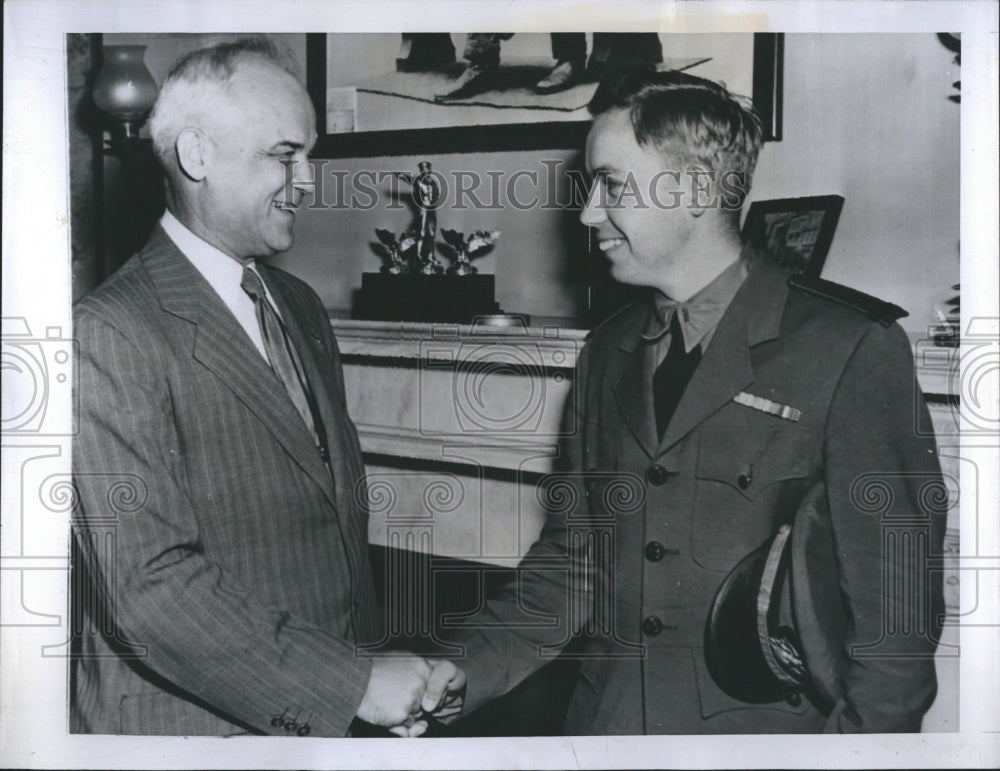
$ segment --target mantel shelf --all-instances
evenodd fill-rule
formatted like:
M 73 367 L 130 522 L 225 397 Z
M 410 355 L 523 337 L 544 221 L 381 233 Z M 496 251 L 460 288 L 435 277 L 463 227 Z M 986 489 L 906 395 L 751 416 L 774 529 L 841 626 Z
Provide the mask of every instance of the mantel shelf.
M 518 365 L 571 370 L 588 331 L 557 324 L 512 328 L 472 325 L 330 319 L 341 351 L 345 357 L 363 357 L 459 363 L 493 361 Z M 504 357 L 503 351 L 513 352 L 512 358 Z

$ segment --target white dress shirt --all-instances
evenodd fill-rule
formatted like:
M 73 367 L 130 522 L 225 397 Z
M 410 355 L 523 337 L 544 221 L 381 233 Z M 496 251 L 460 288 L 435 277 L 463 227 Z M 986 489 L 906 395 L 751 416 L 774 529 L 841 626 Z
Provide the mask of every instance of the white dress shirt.
M 167 210 L 161 219 L 160 224 L 170 239 L 208 282 L 245 331 L 264 359 L 269 361 L 263 341 L 253 299 L 241 288 L 243 264 L 219 250 L 196 235 Z M 265 294 L 280 319 L 280 314 L 265 283 Z M 247 264 L 258 274 L 254 261 L 250 260 Z

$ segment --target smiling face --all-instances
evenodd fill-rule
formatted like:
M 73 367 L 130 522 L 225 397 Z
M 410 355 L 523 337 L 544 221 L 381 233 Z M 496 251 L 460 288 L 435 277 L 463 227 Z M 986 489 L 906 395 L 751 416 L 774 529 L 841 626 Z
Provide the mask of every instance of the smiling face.
M 232 78 L 229 95 L 220 101 L 219 112 L 208 131 L 210 161 L 199 198 L 198 214 L 203 231 L 210 235 L 212 243 L 226 253 L 240 260 L 273 255 L 291 248 L 296 210 L 305 192 L 295 185 L 309 186 L 313 179 L 308 154 L 316 140 L 314 112 L 307 93 L 296 79 L 276 66 L 263 62 L 249 61 L 241 64 Z M 287 162 L 293 162 L 291 174 L 286 169 Z
M 586 205 L 579 218 L 583 224 L 596 230 L 598 245 L 610 261 L 612 277 L 623 283 L 655 287 L 671 297 L 679 275 L 691 259 L 689 247 L 699 218 L 690 207 L 690 183 L 684 169 L 673 167 L 656 148 L 639 145 L 635 138 L 628 110 L 613 109 L 596 117 L 587 139 L 586 158 L 588 171 L 594 180 Z

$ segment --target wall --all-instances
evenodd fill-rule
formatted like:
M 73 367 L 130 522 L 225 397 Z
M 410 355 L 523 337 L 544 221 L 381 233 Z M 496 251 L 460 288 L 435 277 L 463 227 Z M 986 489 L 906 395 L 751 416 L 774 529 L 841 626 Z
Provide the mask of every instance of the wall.
M 932 34 L 837 35 L 799 34 L 785 36 L 784 140 L 766 144 L 757 171 L 753 199 L 837 193 L 845 197 L 845 204 L 823 275 L 896 303 L 911 311 L 903 323 L 909 331 L 920 332 L 935 320 L 932 306 L 950 297 L 950 285 L 958 281 L 959 198 L 959 107 L 946 99 L 960 74 L 950 54 Z M 498 301 L 507 310 L 554 316 L 577 316 L 586 305 L 586 281 L 576 267 L 587 264 L 585 235 L 575 223 L 576 212 L 507 208 L 490 211 L 439 211 L 438 225 L 460 229 L 499 228 L 503 233 L 494 253 L 478 262 L 481 269 L 497 274 Z M 346 309 L 364 270 L 377 270 L 379 262 L 371 248 L 375 227 L 405 228 L 411 219 L 406 211 L 387 211 L 382 202 L 372 211 L 329 210 L 304 212 L 300 217 L 296 245 L 280 262 L 313 283 L 330 308 Z M 457 170 L 502 172 L 504 180 L 519 169 L 536 171 L 543 181 L 546 169 L 542 161 L 562 161 L 569 169 L 583 166 L 578 151 L 542 151 L 336 160 L 329 165 L 347 171 L 415 170 L 417 161 L 426 159 L 447 176 Z
M 934 321 L 933 306 L 951 296 L 950 286 L 959 281 L 959 106 L 946 99 L 960 73 L 950 54 L 932 34 L 836 35 L 786 35 L 785 61 L 784 140 L 765 146 L 754 182 L 755 199 L 836 193 L 845 197 L 845 204 L 822 276 L 853 286 L 903 306 L 911 315 L 901 322 L 908 331 L 923 332 Z
M 176 60 L 184 54 L 198 49 L 226 42 L 231 42 L 247 35 L 229 33 L 111 33 L 103 35 L 103 45 L 145 45 L 144 60 L 149 71 L 158 85 L 162 85 L 163 80 Z M 305 72 L 305 34 L 279 34 L 270 36 L 280 45 L 285 47 L 287 52 L 297 64 L 303 77 Z

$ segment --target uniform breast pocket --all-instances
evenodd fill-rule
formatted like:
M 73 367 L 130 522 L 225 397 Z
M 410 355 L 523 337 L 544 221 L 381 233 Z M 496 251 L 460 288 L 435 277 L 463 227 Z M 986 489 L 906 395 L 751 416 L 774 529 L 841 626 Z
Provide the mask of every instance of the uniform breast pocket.
M 692 554 L 695 561 L 707 569 L 728 571 L 741 559 L 771 536 L 781 524 L 792 519 L 797 504 L 807 488 L 813 451 L 811 431 L 801 426 L 777 426 L 765 431 L 709 431 L 700 437 L 696 470 L 694 515 L 691 528 Z

